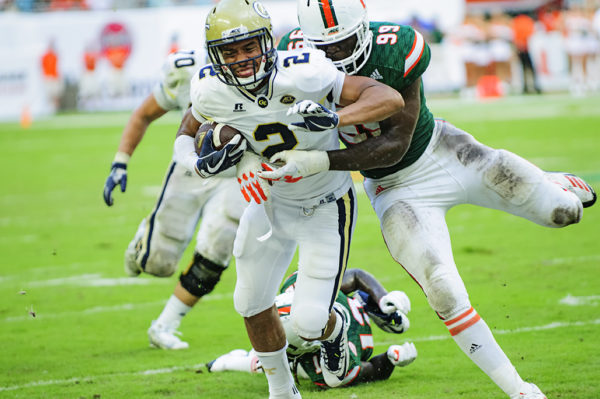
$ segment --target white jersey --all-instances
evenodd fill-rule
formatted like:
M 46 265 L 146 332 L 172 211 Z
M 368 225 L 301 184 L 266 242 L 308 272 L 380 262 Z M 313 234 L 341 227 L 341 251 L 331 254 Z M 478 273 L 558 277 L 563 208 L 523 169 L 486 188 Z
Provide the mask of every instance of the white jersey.
M 336 129 L 322 132 L 293 132 L 286 126 L 293 122 L 301 122 L 302 118 L 297 115 L 286 116 L 289 107 L 298 101 L 308 99 L 322 104 L 330 109 L 335 109 L 335 105 L 339 100 L 345 75 L 336 69 L 321 50 L 305 49 L 297 51 L 279 51 L 277 65 L 261 93 L 253 94 L 245 89 L 225 84 L 218 79 L 210 64 L 202 68 L 192 80 L 191 95 L 193 115 L 200 121 L 208 119 L 227 124 L 239 130 L 248 141 L 249 149 L 267 159 L 279 151 L 295 149 L 300 150 L 331 150 L 339 148 L 338 134 Z M 302 179 L 295 183 L 275 182 L 271 189 L 273 195 L 282 199 L 301 203 L 304 206 L 312 206 L 338 199 L 347 192 L 351 185 L 350 174 L 345 171 L 326 171 Z
M 161 69 L 161 80 L 153 87 L 153 94 L 159 106 L 166 110 L 180 109 L 185 111 L 190 106 L 190 80 L 204 62 L 204 58 L 194 50 L 180 50 L 176 52 L 169 54 Z

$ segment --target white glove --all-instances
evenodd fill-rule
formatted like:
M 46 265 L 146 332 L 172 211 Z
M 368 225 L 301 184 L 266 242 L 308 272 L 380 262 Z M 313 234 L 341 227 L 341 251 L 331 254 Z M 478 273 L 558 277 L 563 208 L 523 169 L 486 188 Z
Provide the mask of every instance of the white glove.
M 402 291 L 391 291 L 385 295 L 380 299 L 378 304 L 382 312 L 386 314 L 391 314 L 397 310 L 406 315 L 411 310 L 411 306 L 410 301 L 407 295 Z
M 390 361 L 394 366 L 403 367 L 411 363 L 416 359 L 417 355 L 417 351 L 415 345 L 411 342 L 407 342 L 402 345 L 392 345 L 388 348 L 387 352 L 387 356 Z
M 271 171 L 262 171 L 257 175 L 266 180 L 276 181 L 282 179 L 286 182 L 291 183 L 298 181 L 303 177 L 311 176 L 317 173 L 329 170 L 330 163 L 328 155 L 326 151 L 312 150 L 308 151 L 302 150 L 287 150 L 274 154 L 269 161 L 273 164 L 277 162 L 284 162 L 284 165 Z
M 270 193 L 268 182 L 258 177 L 257 173 L 263 170 L 263 163 L 261 157 L 250 151 L 245 151 L 241 159 L 236 165 L 238 184 L 239 182 L 241 192 L 247 202 L 251 202 L 253 200 L 258 204 L 260 204 L 267 201 Z

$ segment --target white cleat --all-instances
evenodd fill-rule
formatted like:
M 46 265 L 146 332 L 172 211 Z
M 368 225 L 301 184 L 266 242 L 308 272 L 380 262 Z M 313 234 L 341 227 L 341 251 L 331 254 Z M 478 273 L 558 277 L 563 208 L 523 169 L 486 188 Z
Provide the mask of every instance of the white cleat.
M 156 320 L 152 322 L 151 326 L 148 330 L 148 335 L 150 346 L 170 350 L 188 349 L 189 345 L 188 343 L 181 340 L 177 335 L 182 335 L 177 329 L 179 326 L 179 322 L 175 322 L 170 325 L 166 325 L 159 323 Z
M 322 339 L 320 352 L 322 372 L 323 377 L 326 383 L 330 387 L 336 387 L 342 385 L 348 371 L 350 354 L 349 351 L 348 336 L 347 336 L 350 323 L 349 316 L 345 311 L 345 309 L 336 303 L 334 306 L 334 310 L 341 319 L 343 324 L 338 335 L 332 343 Z
M 580 200 L 584 208 L 591 207 L 596 201 L 597 197 L 593 188 L 582 179 L 570 173 L 556 172 L 545 172 L 548 179 L 562 187 L 565 191 L 569 191 L 576 195 Z
M 548 399 L 535 384 L 531 383 L 525 383 L 521 388 L 519 393 L 510 397 L 510 399 Z

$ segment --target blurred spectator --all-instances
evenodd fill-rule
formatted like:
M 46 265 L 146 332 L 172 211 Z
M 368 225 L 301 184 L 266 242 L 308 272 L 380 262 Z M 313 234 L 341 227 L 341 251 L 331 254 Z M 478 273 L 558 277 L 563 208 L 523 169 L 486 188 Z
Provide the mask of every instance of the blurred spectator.
M 17 5 L 16 6 L 19 11 L 27 12 L 31 12 L 35 11 L 35 5 L 36 1 L 34 0 L 17 0 L 13 2 Z M 8 1 L 9 4 L 12 1 Z
M 84 69 L 79 86 L 79 100 L 84 104 L 89 101 L 100 96 L 101 92 L 101 88 L 96 71 L 96 66 L 99 56 L 99 52 L 92 43 L 85 48 L 83 59 Z
M 177 52 L 179 49 L 179 37 L 177 33 L 173 33 L 171 37 L 170 42 L 168 53 L 169 54 Z
M 41 58 L 41 64 L 43 77 L 46 93 L 55 111 L 60 108 L 60 101 L 64 87 L 63 82 L 58 69 L 58 55 L 55 48 L 54 39 L 50 39 L 47 49 Z
M 87 4 L 86 6 L 85 0 L 51 0 L 48 6 L 48 11 L 53 11 L 76 10 L 83 10 L 87 9 Z
M 474 88 L 481 77 L 485 75 L 487 68 L 491 62 L 490 54 L 487 43 L 485 23 L 482 15 L 476 14 L 467 14 L 463 23 L 458 29 L 456 33 L 457 37 L 460 41 L 461 55 L 465 66 L 466 80 L 466 84 L 467 88 Z
M 544 28 L 545 31 L 548 32 L 556 31 L 560 30 L 561 20 L 561 12 L 558 6 L 553 4 L 549 4 L 548 6 L 544 6 L 539 9 L 538 14 L 538 19 Z
M 492 73 L 496 75 L 504 84 L 509 85 L 512 81 L 511 67 L 514 53 L 513 48 L 513 32 L 509 16 L 500 10 L 493 12 L 490 16 L 487 29 L 490 53 L 492 61 Z
M 598 79 L 596 71 L 591 70 L 590 66 L 594 64 L 600 49 L 600 44 L 593 25 L 592 15 L 583 8 L 576 6 L 572 8 L 564 11 L 563 16 L 564 25 L 563 30 L 565 38 L 565 49 L 569 58 L 570 78 L 570 91 L 575 96 L 583 96 L 589 91 L 596 88 Z
M 535 30 L 535 23 L 532 17 L 525 14 L 521 14 L 514 17 L 512 25 L 514 36 L 514 42 L 519 60 L 522 68 L 522 90 L 523 94 L 532 93 L 541 93 L 541 92 L 537 79 L 536 71 L 529 52 L 529 41 Z
M 440 43 L 442 41 L 443 35 L 439 29 L 434 21 L 428 21 L 420 18 L 416 15 L 413 15 L 408 24 L 409 25 L 422 34 L 426 42 L 430 44 Z
M 86 0 L 87 7 L 91 10 L 107 10 L 113 8 L 113 0 Z

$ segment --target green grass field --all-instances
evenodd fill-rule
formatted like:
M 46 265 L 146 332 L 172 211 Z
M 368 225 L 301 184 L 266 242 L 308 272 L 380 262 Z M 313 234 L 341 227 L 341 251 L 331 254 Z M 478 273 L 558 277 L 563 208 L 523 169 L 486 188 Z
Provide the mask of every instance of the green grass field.
M 202 364 L 235 348 L 250 349 L 241 318 L 233 309 L 234 265 L 225 273 L 221 283 L 184 320 L 180 328 L 191 347 L 187 350 L 171 352 L 148 348 L 146 330 L 172 292 L 177 278 L 124 277 L 122 255 L 140 220 L 152 209 L 171 151 L 178 114 L 169 115 L 153 125 L 130 163 L 127 194 L 116 193 L 115 206 L 106 208 L 101 193 L 127 114 L 63 115 L 35 123 L 25 131 L 16 124 L 0 124 L 0 167 L 2 171 L 0 212 L 0 398 L 264 398 L 268 396 L 265 376 L 230 372 L 210 375 Z M 465 205 L 450 210 L 448 217 L 456 261 L 470 293 L 472 303 L 496 334 L 498 341 L 524 378 L 537 383 L 549 398 L 599 399 L 600 395 L 600 280 L 598 269 L 600 262 L 600 204 L 586 210 L 582 223 L 562 229 L 548 229 L 504 213 Z M 366 196 L 359 195 L 359 217 L 349 267 L 362 267 L 377 276 L 388 289 L 404 289 L 412 300 L 411 329 L 400 337 L 375 331 L 376 354 L 385 350 L 389 344 L 413 340 L 419 352 L 416 362 L 405 368 L 396 370 L 389 381 L 323 392 L 304 381 L 299 387 L 304 398 L 401 398 L 412 399 L 457 398 L 472 399 L 505 398 L 501 391 L 460 352 L 414 282 L 388 255 Z M 431 111 L 470 132 L 487 145 L 514 151 L 547 170 L 567 170 L 579 175 L 600 190 L 600 98 L 576 99 L 560 96 L 511 98 L 487 103 L 474 103 L 457 100 L 430 100 Z M 188 250 L 181 264 L 187 263 L 192 253 Z

